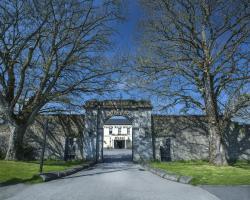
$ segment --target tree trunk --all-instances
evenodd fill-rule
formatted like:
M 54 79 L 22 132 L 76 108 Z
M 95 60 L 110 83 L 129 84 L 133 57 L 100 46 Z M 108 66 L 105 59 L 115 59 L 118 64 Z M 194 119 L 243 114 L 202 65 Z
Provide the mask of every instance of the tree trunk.
M 12 126 L 10 129 L 10 135 L 8 147 L 7 153 L 5 159 L 6 160 L 23 160 L 24 156 L 23 147 L 23 141 L 24 135 L 26 131 L 27 127 L 26 125 L 21 125 L 14 127 Z
M 205 96 L 206 114 L 208 121 L 209 142 L 209 162 L 215 165 L 227 165 L 226 155 L 225 152 L 224 145 L 222 139 L 222 132 L 220 127 L 218 111 L 217 105 L 216 98 L 214 94 L 213 77 L 208 73 L 204 73 L 204 82 Z
M 209 129 L 208 127 L 209 137 L 209 162 L 215 165 L 219 165 L 217 166 L 223 165 L 227 165 L 226 153 L 222 139 L 221 132 L 217 124 L 208 123 Z

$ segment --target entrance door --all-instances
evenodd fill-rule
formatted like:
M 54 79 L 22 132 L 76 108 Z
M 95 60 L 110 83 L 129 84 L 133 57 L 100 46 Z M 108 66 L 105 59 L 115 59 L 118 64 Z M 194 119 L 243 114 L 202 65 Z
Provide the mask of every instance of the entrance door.
M 124 149 L 125 147 L 125 140 L 114 140 L 114 148 L 117 149 Z
M 171 161 L 171 140 L 172 139 L 168 138 L 167 137 L 165 145 L 160 147 L 161 159 L 163 161 Z

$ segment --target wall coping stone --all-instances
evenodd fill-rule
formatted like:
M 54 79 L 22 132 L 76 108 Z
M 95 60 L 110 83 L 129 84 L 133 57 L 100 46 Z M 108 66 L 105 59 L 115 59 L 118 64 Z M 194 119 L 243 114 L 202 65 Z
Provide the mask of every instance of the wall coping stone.
M 138 101 L 130 99 L 126 99 L 128 100 L 102 100 L 104 101 L 92 100 L 86 101 L 84 107 L 86 109 L 94 109 L 99 107 L 102 109 L 150 109 L 150 111 L 153 107 L 150 101 L 142 100 L 138 100 Z

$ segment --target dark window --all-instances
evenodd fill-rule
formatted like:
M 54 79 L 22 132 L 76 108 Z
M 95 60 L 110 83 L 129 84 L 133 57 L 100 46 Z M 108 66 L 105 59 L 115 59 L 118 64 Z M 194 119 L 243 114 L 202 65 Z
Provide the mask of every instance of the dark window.
M 114 140 L 114 148 L 117 149 L 124 149 L 125 147 L 125 140 Z
M 121 127 L 119 127 L 118 130 L 118 135 L 121 135 Z
M 69 145 L 73 145 L 74 141 L 73 142 L 73 138 L 69 138 Z
M 111 127 L 109 127 L 109 134 L 112 135 L 113 128 Z
M 127 133 L 129 136 L 130 132 L 130 128 L 127 128 Z

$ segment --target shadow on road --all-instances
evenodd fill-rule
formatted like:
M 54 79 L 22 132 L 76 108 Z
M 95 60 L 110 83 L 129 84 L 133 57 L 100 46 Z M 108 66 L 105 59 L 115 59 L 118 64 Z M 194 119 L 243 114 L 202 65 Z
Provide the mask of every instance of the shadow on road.
M 132 150 L 130 149 L 104 149 L 103 152 L 104 163 L 108 163 L 123 162 L 132 162 Z
M 89 176 L 99 175 L 104 174 L 111 173 L 133 169 L 137 169 L 133 163 L 132 162 L 132 150 L 124 149 L 113 149 L 107 150 L 107 149 L 103 151 L 104 158 L 104 162 L 98 164 L 94 167 L 84 170 L 84 174 L 77 174 L 61 178 L 64 179 L 68 179 L 80 177 Z
M 125 167 L 123 168 L 119 168 L 114 170 L 104 171 L 97 172 L 92 169 L 90 169 L 94 171 L 91 173 L 82 174 L 78 175 L 74 175 L 65 177 L 62 177 L 62 179 L 68 179 L 82 177 L 88 176 L 92 176 L 111 173 L 122 171 L 130 170 L 131 169 L 135 169 L 132 167 Z

